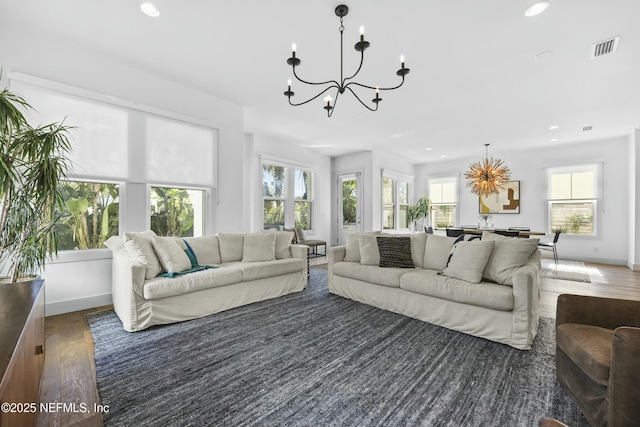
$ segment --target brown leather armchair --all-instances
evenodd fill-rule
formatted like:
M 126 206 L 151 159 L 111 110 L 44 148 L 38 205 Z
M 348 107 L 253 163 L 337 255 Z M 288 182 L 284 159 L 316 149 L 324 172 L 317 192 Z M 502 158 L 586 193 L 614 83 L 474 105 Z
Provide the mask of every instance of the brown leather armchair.
M 586 417 L 593 426 L 619 427 L 640 426 L 640 301 L 563 294 L 558 297 L 556 324 L 556 358 L 557 376 L 560 383 L 577 403 Z

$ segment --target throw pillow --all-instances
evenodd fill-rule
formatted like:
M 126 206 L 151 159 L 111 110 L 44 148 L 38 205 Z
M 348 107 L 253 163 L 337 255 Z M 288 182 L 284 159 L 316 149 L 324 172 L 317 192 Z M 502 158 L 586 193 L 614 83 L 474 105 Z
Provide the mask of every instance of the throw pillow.
M 353 262 L 361 262 L 361 256 L 359 247 L 359 243 L 361 234 L 359 233 L 348 233 L 346 241 L 346 249 L 344 261 Z
M 219 245 L 220 257 L 222 263 L 230 262 L 241 261 L 243 257 L 243 239 L 245 235 L 240 233 L 218 233 L 217 236 Z
M 513 275 L 517 269 L 525 264 L 533 253 L 538 247 L 539 239 L 529 238 L 527 239 L 502 236 L 497 234 L 485 231 L 482 236 L 482 241 L 490 241 L 494 242 L 494 246 L 491 255 L 485 268 L 483 276 L 488 279 L 504 285 L 513 285 L 512 281 Z
M 459 242 L 453 247 L 448 265 L 442 272 L 442 274 L 451 277 L 473 283 L 479 283 L 482 279 L 484 270 L 490 257 L 494 242 L 490 241 L 473 240 L 471 241 L 463 241 Z
M 275 255 L 276 239 L 275 233 L 256 233 L 254 234 L 248 234 L 244 236 L 243 253 L 242 262 L 253 262 L 272 261 L 276 259 Z
M 277 231 L 274 233 L 276 237 L 275 246 L 275 259 L 286 259 L 291 258 L 290 248 L 293 237 L 295 234 L 294 232 L 284 231 Z
M 376 266 L 380 264 L 380 255 L 378 245 L 375 234 L 361 234 L 359 240 L 360 263 L 363 265 L 376 265 Z
M 295 228 L 284 228 L 284 231 L 289 232 L 290 232 L 293 234 L 291 242 L 291 244 L 297 244 L 299 243 L 297 239 L 296 233 L 295 232 Z
M 174 238 L 170 237 L 161 237 L 155 236 L 152 240 L 152 244 L 164 271 L 169 273 L 185 271 L 191 269 L 191 261 L 185 252 Z
M 114 252 L 121 253 L 125 255 L 130 255 L 126 248 L 125 243 L 123 238 L 119 236 L 112 236 L 104 242 L 104 246 L 108 248 Z
M 216 236 L 201 236 L 199 237 L 187 237 L 178 241 L 178 243 L 186 250 L 186 244 L 190 245 L 197 258 L 200 265 L 216 265 L 221 263 L 218 239 Z
M 125 232 L 123 235 L 124 243 L 127 250 L 131 257 L 137 262 L 145 267 L 145 279 L 148 280 L 158 276 L 162 271 L 162 267 L 153 247 L 152 240 L 155 235 L 153 231 L 150 230 L 145 232 Z
M 411 237 L 377 237 L 377 244 L 380 258 L 379 265 L 380 267 L 393 268 L 415 268 L 411 253 Z
M 441 271 L 446 268 L 450 253 L 456 240 L 456 237 L 448 237 L 436 235 L 428 235 L 426 241 L 424 258 L 423 263 L 423 268 Z

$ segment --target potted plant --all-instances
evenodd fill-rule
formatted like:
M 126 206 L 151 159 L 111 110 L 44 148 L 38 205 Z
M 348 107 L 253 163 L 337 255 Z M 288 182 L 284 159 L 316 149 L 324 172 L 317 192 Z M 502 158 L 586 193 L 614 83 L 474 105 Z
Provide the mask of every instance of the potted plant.
M 432 208 L 430 199 L 426 195 L 417 200 L 416 205 L 409 206 L 407 213 L 409 223 L 415 223 L 415 231 L 421 230 L 425 224 L 425 219 L 428 218 L 431 212 Z
M 66 155 L 71 151 L 68 136 L 69 127 L 59 123 L 50 124 L 35 128 L 29 125 L 23 113 L 31 109 L 30 105 L 22 98 L 14 94 L 7 89 L 3 89 L 0 94 L 0 271 L 9 278 L 3 281 L 15 282 L 22 278 L 29 278 L 41 271 L 47 259 L 57 253 L 58 244 L 61 228 L 58 223 L 63 204 L 59 182 L 66 178 L 70 168 Z

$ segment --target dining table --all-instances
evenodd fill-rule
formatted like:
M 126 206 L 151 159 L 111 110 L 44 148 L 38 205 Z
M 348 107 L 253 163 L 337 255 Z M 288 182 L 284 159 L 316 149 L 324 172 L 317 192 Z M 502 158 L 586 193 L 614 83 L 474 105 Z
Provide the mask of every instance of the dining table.
M 516 230 L 508 230 L 511 231 L 518 231 L 520 237 L 541 236 L 547 235 L 545 232 L 534 231 Z M 482 235 L 483 231 L 493 232 L 497 229 L 470 228 L 463 228 L 464 234 L 471 234 Z

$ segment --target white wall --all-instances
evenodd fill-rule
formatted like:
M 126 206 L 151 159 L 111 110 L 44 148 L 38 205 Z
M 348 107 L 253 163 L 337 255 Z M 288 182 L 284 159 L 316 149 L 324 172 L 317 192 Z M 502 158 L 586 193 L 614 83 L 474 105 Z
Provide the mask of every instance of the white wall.
M 309 238 L 323 240 L 329 242 L 331 234 L 330 226 L 331 208 L 331 160 L 329 156 L 323 155 L 311 150 L 284 142 L 271 139 L 261 135 L 252 135 L 252 149 L 248 151 L 246 159 L 248 163 L 247 166 L 251 172 L 248 174 L 252 182 L 253 213 L 252 218 L 251 231 L 261 231 L 261 217 L 263 208 L 262 193 L 262 170 L 260 162 L 260 157 L 278 160 L 287 164 L 306 168 L 315 171 L 314 196 L 314 230 L 306 233 Z
M 543 169 L 550 166 L 577 164 L 589 162 L 603 162 L 603 197 L 599 202 L 599 217 L 598 237 L 593 238 L 564 235 L 560 237 L 558 248 L 561 258 L 623 265 L 627 265 L 628 249 L 628 227 L 630 211 L 628 198 L 630 181 L 629 154 L 629 141 L 627 137 L 564 145 L 531 150 L 503 152 L 489 152 L 495 157 L 501 158 L 511 170 L 513 180 L 520 180 L 520 193 L 521 214 L 493 215 L 495 227 L 500 228 L 511 226 L 529 226 L 533 230 L 546 231 L 547 218 L 547 196 Z M 477 224 L 478 212 L 478 197 L 472 194 L 466 189 L 463 174 L 470 163 L 476 161 L 480 158 L 476 156 L 465 159 L 439 162 L 422 165 L 417 168 L 418 184 L 418 195 L 425 191 L 425 181 L 428 176 L 447 175 L 460 175 L 459 223 Z
M 337 232 L 336 228 L 337 218 L 337 175 L 359 171 L 363 171 L 362 190 L 364 195 L 362 219 L 363 223 L 363 231 L 369 231 L 380 230 L 382 226 L 382 170 L 403 175 L 408 177 L 415 176 L 415 167 L 402 158 L 386 154 L 382 154 L 370 151 L 364 151 L 332 158 L 332 190 L 331 233 L 332 243 L 337 243 Z M 416 184 L 414 181 L 411 203 L 415 202 L 415 194 L 420 194 L 415 191 Z
M 218 191 L 219 205 L 215 208 L 213 230 L 242 231 L 244 226 L 243 216 L 244 206 L 244 153 L 243 110 L 240 106 L 191 88 L 185 87 L 118 62 L 105 61 L 99 54 L 54 38 L 34 38 L 27 30 L 4 22 L 0 29 L 0 63 L 4 73 L 2 84 L 6 84 L 6 73 L 14 71 L 154 107 L 213 123 L 219 130 L 219 170 Z M 88 261 L 68 262 L 49 265 L 43 275 L 46 281 L 45 300 L 48 315 L 111 303 L 111 261 L 109 256 L 103 259 Z M 136 227 L 128 230 L 137 230 L 140 224 L 133 224 L 133 219 L 126 224 Z M 128 217 L 137 216 L 127 212 Z
M 628 259 L 627 266 L 633 270 L 640 271 L 640 129 L 636 129 L 629 137 L 629 184 L 629 227 Z

